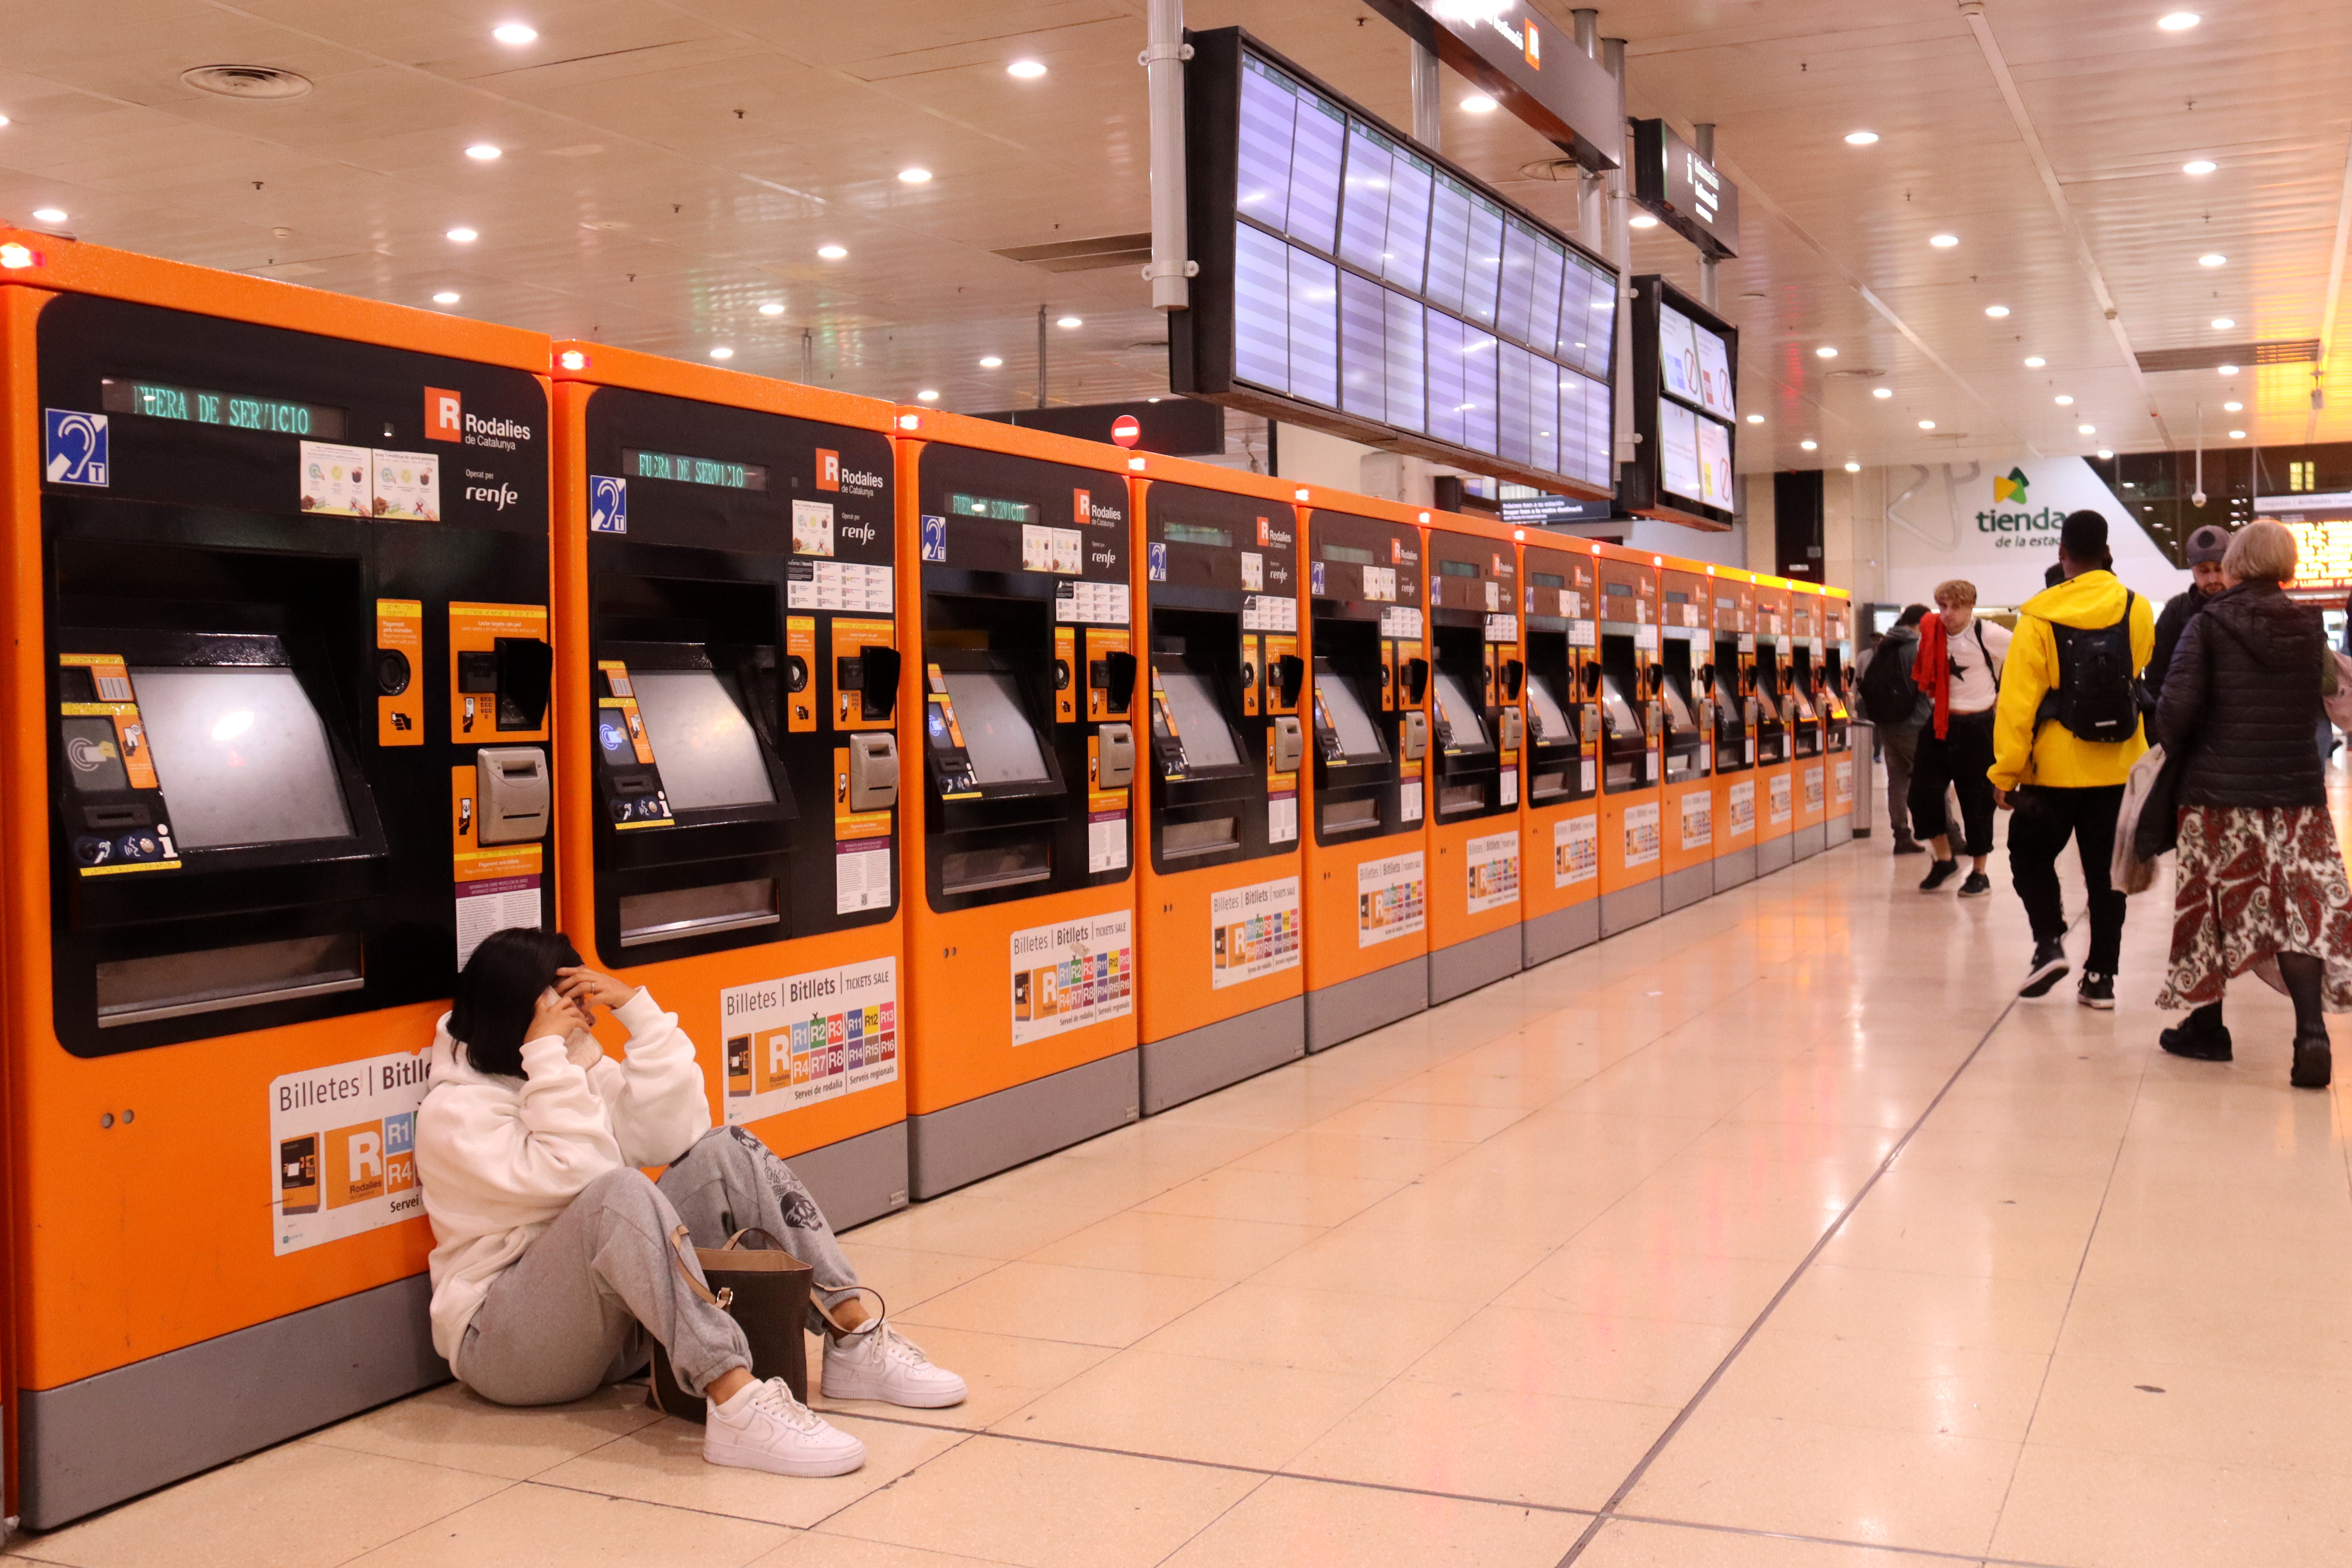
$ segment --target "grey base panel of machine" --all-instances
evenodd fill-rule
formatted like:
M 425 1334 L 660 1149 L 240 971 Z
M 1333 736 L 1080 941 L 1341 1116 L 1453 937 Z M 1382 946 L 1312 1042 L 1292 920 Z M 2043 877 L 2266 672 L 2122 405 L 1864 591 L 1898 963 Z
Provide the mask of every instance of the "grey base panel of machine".
M 1712 863 L 1712 884 L 1715 891 L 1721 892 L 1753 880 L 1758 875 L 1758 847 L 1751 845 L 1743 848 L 1728 851 L 1717 856 Z
M 1794 860 L 1791 835 L 1784 835 L 1776 838 L 1760 840 L 1756 848 L 1756 872 L 1759 877 L 1788 868 Z
M 1307 1047 L 1310 1052 L 1322 1050 L 1428 1009 L 1430 994 L 1428 958 L 1425 954 L 1309 993 L 1306 996 Z
M 22 1524 L 43 1531 L 448 1379 L 450 1371 L 431 1347 L 429 1278 L 419 1275 L 231 1332 L 52 1389 L 20 1391 L 17 1455 Z
M 1827 845 L 1832 846 L 1847 841 L 1853 837 L 1869 837 L 1871 830 L 1867 826 L 1855 829 L 1852 814 L 1848 812 L 1828 817 L 1824 825 Z
M 1429 955 L 1429 1002 L 1433 1006 L 1518 973 L 1522 966 L 1523 954 L 1521 932 L 1517 925 L 1434 951 Z
M 791 1156 L 788 1163 L 808 1189 L 834 1230 L 844 1230 L 906 1206 L 908 1201 L 908 1134 L 902 1121 Z
M 909 1184 L 914 1198 L 928 1199 L 1137 1120 L 1139 1112 L 1138 1055 L 1133 1048 L 934 1112 L 908 1119 Z
M 1303 1057 L 1306 1053 L 1306 1005 L 1303 996 L 1288 998 L 1237 1016 L 1139 1046 L 1141 1111 L 1150 1116 Z
M 1669 912 L 1703 901 L 1713 895 L 1715 883 L 1713 864 L 1709 862 L 1670 872 L 1659 879 L 1661 910 Z
M 1800 860 L 1809 858 L 1822 852 L 1829 841 L 1825 824 L 1815 824 L 1796 828 L 1789 837 L 1793 858 Z
M 1591 900 L 1522 922 L 1522 967 L 1530 968 L 1596 942 L 1601 935 L 1599 900 Z
M 1633 887 L 1603 893 L 1599 901 L 1602 936 L 1612 936 L 1660 917 L 1664 911 L 1661 885 L 1659 879 L 1654 879 Z

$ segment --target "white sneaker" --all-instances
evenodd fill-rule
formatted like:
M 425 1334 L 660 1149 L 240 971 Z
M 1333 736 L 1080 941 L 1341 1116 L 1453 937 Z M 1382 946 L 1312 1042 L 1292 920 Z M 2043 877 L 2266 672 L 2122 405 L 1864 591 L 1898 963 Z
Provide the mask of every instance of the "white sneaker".
M 831 1477 L 848 1473 L 863 1467 L 866 1448 L 857 1437 L 835 1428 L 796 1399 L 784 1381 L 779 1378 L 753 1384 L 723 1404 L 709 1401 L 704 1451 L 706 1462 L 796 1477 Z
M 929 1363 L 924 1352 L 902 1336 L 884 1320 L 837 1339 L 828 1336 L 823 1359 L 822 1393 L 830 1400 L 875 1399 L 907 1407 L 935 1408 L 955 1405 L 964 1400 L 968 1391 L 962 1377 Z

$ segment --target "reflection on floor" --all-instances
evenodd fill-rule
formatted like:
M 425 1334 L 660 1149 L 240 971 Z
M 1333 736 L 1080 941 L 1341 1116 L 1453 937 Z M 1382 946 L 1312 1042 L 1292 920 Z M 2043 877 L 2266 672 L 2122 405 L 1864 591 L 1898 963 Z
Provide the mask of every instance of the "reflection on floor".
M 763 1564 L 763 1568 L 1275 1564 L 1723 1565 L 1819 1568 L 1990 1560 L 2076 1568 L 2346 1562 L 2352 1505 L 2352 1188 L 2335 1096 L 2288 1089 L 2289 1010 L 2257 984 L 2232 996 L 2235 1065 L 2182 1063 L 2153 1048 L 2168 892 L 2136 898 L 2116 1012 L 2078 1008 L 2070 980 L 2042 1002 L 2012 1002 L 2030 942 L 1999 862 L 1990 900 L 1917 895 L 1921 859 L 1891 859 L 1884 837 L 1847 847 L 1365 1039 L 856 1232 L 848 1248 L 912 1335 L 971 1380 L 971 1401 L 950 1412 L 840 1412 L 871 1449 L 863 1472 L 833 1481 L 785 1480 L 703 1466 L 694 1430 L 651 1416 L 632 1389 L 555 1411 L 500 1411 L 446 1386 L 11 1549 L 31 1559 L 76 1564 Z

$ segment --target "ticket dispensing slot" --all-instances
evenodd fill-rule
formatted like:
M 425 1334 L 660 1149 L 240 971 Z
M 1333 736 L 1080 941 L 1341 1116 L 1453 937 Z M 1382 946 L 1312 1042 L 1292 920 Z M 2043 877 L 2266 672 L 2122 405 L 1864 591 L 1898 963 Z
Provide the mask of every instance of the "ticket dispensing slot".
M 599 946 L 651 962 L 791 936 L 793 827 L 801 813 L 779 746 L 782 716 L 796 691 L 793 650 L 784 646 L 773 585 L 604 573 L 591 579 L 591 634 L 600 834 L 596 910 Z
M 352 639 L 329 635 L 340 613 L 365 621 L 356 573 L 343 561 L 283 558 L 267 563 L 162 545 L 132 555 L 68 538 L 56 544 L 60 625 L 50 666 L 51 764 L 58 838 L 56 1018 L 68 1048 L 94 1056 L 349 1010 L 380 960 L 389 978 L 420 963 L 384 932 L 389 848 L 343 691 L 373 679 Z
M 1709 746 L 1706 683 L 1702 679 L 1704 650 L 1697 633 L 1664 627 L 1660 667 L 1652 673 L 1658 689 L 1664 719 L 1664 782 L 1680 783 L 1704 776 L 1708 770 L 1702 763 L 1702 748 Z

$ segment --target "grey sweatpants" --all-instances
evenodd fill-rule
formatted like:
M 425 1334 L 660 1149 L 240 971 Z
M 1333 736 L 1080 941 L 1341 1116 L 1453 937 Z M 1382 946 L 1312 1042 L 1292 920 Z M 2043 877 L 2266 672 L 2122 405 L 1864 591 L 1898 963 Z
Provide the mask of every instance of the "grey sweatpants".
M 574 1401 L 645 1366 L 656 1340 L 667 1347 L 681 1384 L 697 1394 L 730 1369 L 750 1367 L 747 1342 L 733 1318 L 697 1295 L 677 1270 L 671 1234 L 683 1220 L 696 1246 L 716 1247 L 738 1228 L 761 1227 L 811 1268 L 828 1305 L 852 1293 L 856 1278 L 815 1204 L 786 1164 L 750 1133 L 730 1126 L 710 1131 L 666 1171 L 658 1185 L 633 1168 L 614 1171 L 591 1183 L 493 1283 L 462 1339 L 452 1368 L 460 1381 L 494 1404 L 532 1405 Z

